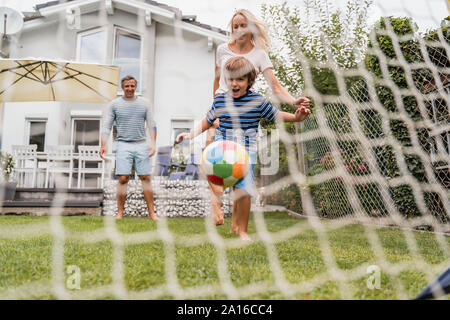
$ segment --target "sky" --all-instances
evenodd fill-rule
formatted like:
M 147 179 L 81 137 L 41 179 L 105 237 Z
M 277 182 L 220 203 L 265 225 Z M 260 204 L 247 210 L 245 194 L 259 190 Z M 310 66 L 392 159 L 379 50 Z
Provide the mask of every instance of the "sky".
M 267 3 L 273 4 L 280 3 L 285 0 L 157 0 L 158 2 L 179 8 L 186 15 L 197 15 L 197 21 L 221 28 L 226 30 L 230 18 L 235 9 L 242 8 L 248 9 L 260 17 L 260 4 Z M 386 16 L 390 15 L 399 16 L 407 16 L 412 17 L 419 27 L 419 31 L 438 27 L 441 20 L 450 14 L 445 3 L 450 0 L 373 0 L 373 5 L 370 14 L 369 23 L 373 23 L 381 16 Z M 33 11 L 33 6 L 39 3 L 44 3 L 51 0 L 0 0 L 0 6 L 9 6 L 17 9 L 21 11 Z M 329 0 L 337 6 L 343 6 L 348 0 Z M 286 0 L 290 4 L 301 6 L 304 0 Z

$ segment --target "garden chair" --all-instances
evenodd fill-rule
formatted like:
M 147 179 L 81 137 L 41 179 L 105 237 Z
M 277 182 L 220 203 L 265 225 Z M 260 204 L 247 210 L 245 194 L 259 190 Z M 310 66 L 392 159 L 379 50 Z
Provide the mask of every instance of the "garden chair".
M 37 147 L 36 143 L 31 145 L 12 145 L 12 154 L 15 163 L 13 172 L 17 180 L 17 185 L 20 187 L 28 187 L 27 181 L 31 173 L 31 183 L 29 186 L 32 188 L 36 186 L 38 166 L 37 151 Z
M 56 187 L 56 183 L 55 174 L 61 174 L 68 173 L 68 188 L 71 187 L 73 171 L 73 145 L 56 145 L 54 146 L 47 146 L 47 165 L 46 172 L 45 187 L 48 188 L 50 180 L 52 177 Z
M 100 183 L 100 187 L 103 188 L 104 184 L 105 165 L 105 161 L 101 158 L 99 154 L 100 150 L 100 146 L 87 146 L 81 145 L 77 147 L 79 151 L 78 174 L 78 179 L 77 188 L 85 187 L 86 173 L 91 174 L 100 174 L 101 179 Z M 90 163 L 98 164 L 96 167 L 87 167 L 85 166 Z

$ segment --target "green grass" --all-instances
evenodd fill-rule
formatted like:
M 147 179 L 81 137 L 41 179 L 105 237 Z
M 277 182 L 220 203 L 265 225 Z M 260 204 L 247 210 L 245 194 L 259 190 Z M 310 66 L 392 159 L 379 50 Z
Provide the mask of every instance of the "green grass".
M 236 236 L 229 233 L 231 219 L 226 219 L 225 225 L 216 228 L 219 235 L 229 247 L 219 252 L 207 236 L 205 220 L 198 218 L 171 218 L 166 221 L 173 239 L 172 245 L 162 239 L 157 224 L 145 218 L 128 218 L 115 222 L 120 235 L 126 239 L 139 235 L 154 236 L 148 242 L 123 245 L 122 281 L 130 297 L 168 299 L 176 297 L 167 285 L 174 285 L 191 294 L 193 299 L 227 299 L 220 278 L 218 262 L 219 255 L 225 255 L 228 279 L 237 289 L 241 299 L 341 299 L 342 288 L 347 287 L 353 299 L 398 299 L 401 285 L 409 298 L 414 298 L 430 280 L 441 272 L 440 267 L 450 263 L 450 253 L 446 253 L 437 240 L 435 234 L 427 232 L 412 232 L 417 250 L 413 255 L 408 245 L 403 230 L 392 228 L 373 228 L 382 246 L 385 263 L 391 266 L 405 264 L 395 275 L 381 269 L 381 285 L 379 289 L 371 290 L 367 288 L 366 267 L 377 262 L 366 234 L 367 226 L 353 225 L 338 227 L 337 222 L 322 219 L 322 224 L 327 230 L 325 234 L 318 235 L 306 219 L 297 219 L 282 212 L 264 213 L 265 227 L 274 237 L 295 228 L 301 230 L 270 246 L 259 240 L 249 244 L 237 240 Z M 54 245 L 50 217 L 2 216 L 0 220 L 0 298 L 55 299 L 52 287 L 52 256 Z M 67 290 L 72 298 L 116 298 L 111 288 L 114 284 L 114 246 L 105 229 L 105 217 L 61 217 L 65 235 L 64 250 L 64 267 L 75 265 L 81 269 L 80 290 Z M 272 271 L 268 251 L 270 247 L 275 250 L 283 277 L 288 283 L 303 289 L 288 296 L 276 284 L 277 275 Z M 346 275 L 352 277 L 343 286 L 328 271 L 330 262 Z M 325 261 L 321 249 L 320 236 L 325 236 L 333 261 Z M 425 274 L 423 268 L 415 268 L 415 261 L 422 261 L 432 270 L 432 274 Z M 258 240 L 256 225 L 252 217 L 249 226 L 249 233 Z M 167 265 L 167 261 L 174 261 L 174 269 Z M 444 239 L 450 246 L 450 236 Z M 168 281 L 168 271 L 174 276 Z M 64 282 L 71 275 L 65 274 Z M 98 293 L 103 287 L 108 290 Z M 91 241 L 96 235 L 98 241 Z M 203 288 L 203 293 L 196 293 Z

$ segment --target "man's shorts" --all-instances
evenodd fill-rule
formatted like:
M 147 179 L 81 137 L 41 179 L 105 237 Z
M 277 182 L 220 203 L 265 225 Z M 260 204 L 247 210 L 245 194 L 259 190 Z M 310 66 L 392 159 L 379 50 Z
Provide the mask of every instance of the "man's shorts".
M 249 152 L 250 159 L 251 165 L 248 172 L 247 173 L 241 181 L 233 187 L 238 188 L 244 191 L 251 196 L 255 196 L 256 194 L 256 190 L 254 178 L 254 168 L 256 161 L 257 153 L 255 152 Z
M 136 172 L 138 176 L 146 175 L 150 175 L 151 171 L 150 159 L 149 154 L 149 147 L 146 142 L 138 143 L 118 141 L 117 143 L 116 160 L 116 175 L 130 175 L 132 170 L 133 163 L 134 161 Z

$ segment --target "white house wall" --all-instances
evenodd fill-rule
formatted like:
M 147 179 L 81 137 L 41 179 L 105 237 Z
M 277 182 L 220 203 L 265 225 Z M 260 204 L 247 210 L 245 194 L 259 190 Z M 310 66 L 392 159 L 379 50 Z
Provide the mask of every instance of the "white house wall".
M 46 144 L 49 145 L 60 144 L 59 134 L 64 132 L 64 125 L 61 120 L 61 114 L 63 110 L 60 102 L 23 102 L 21 103 L 5 103 L 3 124 L 2 133 L 2 150 L 9 152 L 11 152 L 11 146 L 16 145 L 27 144 L 26 137 L 26 120 L 30 118 L 37 119 L 47 118 L 46 137 Z
M 141 94 L 151 100 L 158 129 L 157 146 L 171 144 L 171 120 L 202 120 L 211 105 L 214 75 L 214 64 L 215 48 L 209 51 L 207 37 L 178 29 L 155 21 L 149 26 L 145 25 L 143 18 L 120 10 L 115 10 L 113 15 L 96 12 L 81 16 L 81 30 L 71 30 L 66 27 L 65 21 L 48 23 L 22 33 L 16 44 L 10 47 L 10 57 L 16 59 L 29 57 L 70 60 L 76 60 L 77 48 L 77 33 L 97 27 L 106 27 L 108 32 L 106 64 L 112 64 L 114 37 L 114 27 L 118 26 L 139 33 L 143 42 L 142 59 L 142 80 L 145 88 Z M 25 144 L 25 120 L 28 115 L 37 113 L 48 114 L 46 145 L 70 143 L 71 127 L 71 110 L 100 110 L 104 113 L 108 106 L 104 104 L 90 104 L 63 102 L 30 102 L 25 103 L 5 103 L 3 116 L 2 149 L 9 152 L 12 144 Z
M 159 144 L 172 144 L 171 137 L 171 120 L 191 120 L 198 121 L 204 118 L 211 105 L 213 98 L 214 63 L 215 51 L 208 51 L 208 39 L 189 32 L 180 32 L 181 37 L 177 37 L 176 31 L 170 26 L 158 24 L 157 31 L 155 61 L 155 119 L 158 126 Z

